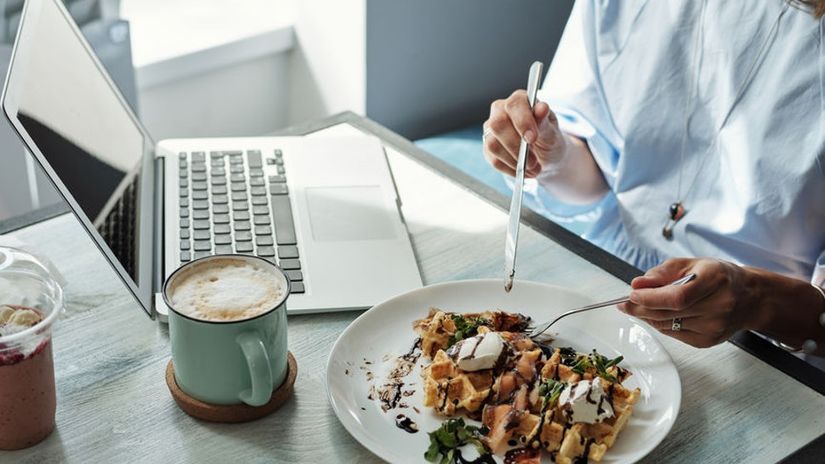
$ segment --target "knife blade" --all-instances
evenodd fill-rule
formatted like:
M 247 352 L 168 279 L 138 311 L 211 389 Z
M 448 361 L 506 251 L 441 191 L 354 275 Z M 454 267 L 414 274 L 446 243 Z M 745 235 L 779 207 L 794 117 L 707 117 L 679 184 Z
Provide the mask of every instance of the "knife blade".
M 529 144 L 522 138 L 520 143 L 515 175 L 515 179 L 509 212 L 509 218 L 505 243 L 505 280 L 504 287 L 506 292 L 510 292 L 514 284 L 515 268 L 515 262 L 518 240 L 523 193 L 524 179 L 527 157 L 529 150 Z M 544 64 L 536 60 L 530 67 L 527 89 L 527 95 L 530 108 L 534 108 L 538 88 Z

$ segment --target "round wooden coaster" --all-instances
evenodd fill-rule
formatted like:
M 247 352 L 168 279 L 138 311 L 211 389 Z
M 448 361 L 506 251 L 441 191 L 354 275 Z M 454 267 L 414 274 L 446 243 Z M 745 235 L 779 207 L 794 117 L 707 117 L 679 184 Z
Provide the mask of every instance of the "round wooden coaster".
M 275 411 L 291 397 L 297 375 L 297 363 L 291 352 L 288 352 L 288 370 L 286 378 L 280 387 L 273 391 L 272 397 L 268 403 L 259 407 L 253 407 L 245 404 L 231 405 L 212 405 L 191 397 L 180 389 L 177 384 L 174 375 L 173 363 L 170 359 L 166 369 L 166 382 L 172 396 L 179 407 L 189 415 L 195 418 L 210 422 L 233 423 L 249 422 L 263 417 Z

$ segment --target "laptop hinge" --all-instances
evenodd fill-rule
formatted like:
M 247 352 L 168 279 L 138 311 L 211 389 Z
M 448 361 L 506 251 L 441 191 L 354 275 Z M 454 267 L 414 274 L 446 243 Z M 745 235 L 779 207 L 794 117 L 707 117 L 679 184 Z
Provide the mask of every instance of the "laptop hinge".
M 163 279 L 165 275 L 164 264 L 164 197 L 164 173 L 165 159 L 157 156 L 154 160 L 154 201 L 153 242 L 154 246 L 153 253 L 153 288 L 156 293 L 162 290 Z

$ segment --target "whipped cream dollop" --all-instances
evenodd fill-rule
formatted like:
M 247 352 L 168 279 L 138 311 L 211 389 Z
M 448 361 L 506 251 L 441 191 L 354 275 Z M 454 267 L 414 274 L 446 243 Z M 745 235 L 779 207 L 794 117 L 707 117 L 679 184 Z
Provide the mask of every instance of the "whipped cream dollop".
M 493 368 L 497 362 L 504 348 L 504 342 L 500 336 L 494 332 L 489 332 L 469 338 L 459 342 L 450 349 L 449 355 L 453 357 L 459 369 L 470 372 Z
M 614 410 L 604 390 L 602 383 L 598 378 L 593 380 L 582 380 L 574 384 L 568 385 L 562 392 L 559 397 L 559 404 L 573 422 L 579 422 L 591 424 L 601 422 L 614 416 Z

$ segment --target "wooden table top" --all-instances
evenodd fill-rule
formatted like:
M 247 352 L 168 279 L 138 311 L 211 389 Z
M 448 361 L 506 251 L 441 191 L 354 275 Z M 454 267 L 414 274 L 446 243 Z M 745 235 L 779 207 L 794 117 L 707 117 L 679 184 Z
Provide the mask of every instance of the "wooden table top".
M 167 326 L 148 319 L 104 261 L 73 215 L 64 214 L 11 233 L 49 257 L 67 278 L 67 310 L 57 325 L 54 341 L 58 396 L 57 429 L 47 440 L 25 451 L 0 452 L 0 463 L 76 462 L 81 463 L 128 462 L 379 462 L 378 458 L 354 440 L 340 424 L 327 401 L 325 369 L 328 353 L 339 334 L 360 312 L 289 316 L 289 343 L 300 367 L 293 400 L 271 416 L 251 423 L 236 425 L 197 422 L 178 409 L 165 386 L 164 370 L 171 354 Z M 683 396 L 680 414 L 670 435 L 644 461 L 685 463 L 708 462 L 777 462 L 820 437 L 825 429 L 825 396 L 729 342 L 702 351 L 657 335 L 673 359 L 681 376 Z M 404 213 L 425 284 L 482 277 L 500 277 L 506 212 L 453 178 L 402 152 L 412 150 L 395 136 L 386 138 L 388 155 L 403 204 Z M 551 283 L 579 291 L 596 299 L 615 297 L 629 291 L 626 282 L 605 270 L 621 266 L 608 259 L 598 265 L 580 256 L 583 244 L 562 244 L 528 224 L 520 238 L 518 270 L 520 279 Z M 365 130 L 373 127 L 352 114 L 315 125 L 314 129 L 345 120 Z M 354 126 L 339 126 L 333 131 L 354 131 Z

